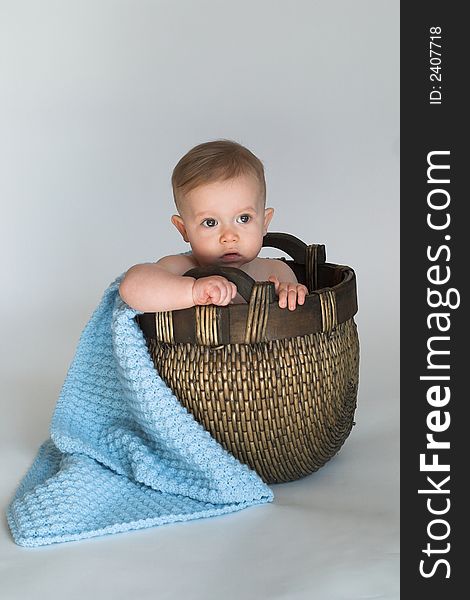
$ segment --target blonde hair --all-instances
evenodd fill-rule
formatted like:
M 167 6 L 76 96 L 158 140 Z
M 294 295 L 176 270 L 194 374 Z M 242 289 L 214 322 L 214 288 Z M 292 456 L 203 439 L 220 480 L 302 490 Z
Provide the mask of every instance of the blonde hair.
M 200 144 L 194 147 L 180 159 L 173 171 L 172 178 L 172 188 L 176 207 L 179 211 L 184 197 L 192 190 L 203 184 L 226 180 L 249 174 L 254 176 L 260 185 L 261 196 L 264 205 L 266 197 L 266 185 L 263 164 L 252 152 L 240 144 L 231 140 L 221 139 Z

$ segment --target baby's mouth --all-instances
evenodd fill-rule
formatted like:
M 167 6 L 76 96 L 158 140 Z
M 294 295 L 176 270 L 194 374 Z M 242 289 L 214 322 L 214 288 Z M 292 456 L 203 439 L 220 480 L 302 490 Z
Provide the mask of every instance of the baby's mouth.
M 235 252 L 228 252 L 230 253 L 225 253 L 221 258 L 224 262 L 228 262 L 240 260 L 241 256 L 239 253 Z

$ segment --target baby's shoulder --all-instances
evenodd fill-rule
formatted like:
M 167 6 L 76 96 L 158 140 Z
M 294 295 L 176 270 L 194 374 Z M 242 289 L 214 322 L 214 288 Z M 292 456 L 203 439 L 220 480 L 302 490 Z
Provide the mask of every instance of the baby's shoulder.
M 161 258 L 155 263 L 159 266 L 165 269 L 174 274 L 178 275 L 182 275 L 191 269 L 198 266 L 196 261 L 191 252 L 175 255 L 169 255 Z

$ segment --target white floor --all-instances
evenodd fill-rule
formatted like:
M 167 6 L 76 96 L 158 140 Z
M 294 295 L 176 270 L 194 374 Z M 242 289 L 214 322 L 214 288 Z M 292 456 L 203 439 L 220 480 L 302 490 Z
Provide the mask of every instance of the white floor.
M 399 598 L 398 496 L 398 460 L 397 399 L 382 391 L 378 397 L 380 377 L 363 377 L 355 428 L 340 453 L 317 473 L 297 482 L 273 486 L 275 497 L 273 504 L 251 508 L 226 516 L 35 549 L 26 549 L 13 544 L 4 515 L 0 531 L 0 597 L 4 600 L 53 600 L 57 598 L 146 599 L 273 599 L 284 598 L 290 600 L 395 599 Z M 17 483 L 33 459 L 39 444 L 47 434 L 47 424 L 55 401 L 46 397 L 58 383 L 16 381 L 5 392 L 11 411 L 4 409 L 0 453 L 2 465 L 1 506 L 3 514 Z

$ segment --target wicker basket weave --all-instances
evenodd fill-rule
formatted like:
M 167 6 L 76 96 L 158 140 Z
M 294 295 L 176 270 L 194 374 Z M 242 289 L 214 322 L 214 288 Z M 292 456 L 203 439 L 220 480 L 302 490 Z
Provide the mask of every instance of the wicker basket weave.
M 216 439 L 242 462 L 254 469 L 266 483 L 279 483 L 298 479 L 318 469 L 337 453 L 351 431 L 357 399 L 359 356 L 358 336 L 353 316 L 357 310 L 355 275 L 349 267 L 326 263 L 324 245 L 307 245 L 290 235 L 270 233 L 265 236 L 263 245 L 281 248 L 295 259 L 287 262 L 310 291 L 305 303 L 290 311 L 278 307 L 273 284 L 269 282 L 255 282 L 243 272 L 229 267 L 194 269 L 186 274 L 197 277 L 218 273 L 236 282 L 238 291 L 248 299 L 248 305 L 204 306 L 162 313 L 146 313 L 137 317 L 144 334 L 157 371 L 181 402 Z

